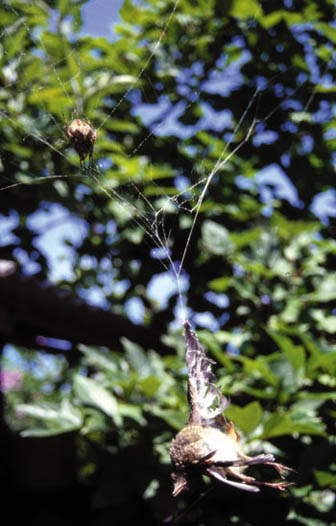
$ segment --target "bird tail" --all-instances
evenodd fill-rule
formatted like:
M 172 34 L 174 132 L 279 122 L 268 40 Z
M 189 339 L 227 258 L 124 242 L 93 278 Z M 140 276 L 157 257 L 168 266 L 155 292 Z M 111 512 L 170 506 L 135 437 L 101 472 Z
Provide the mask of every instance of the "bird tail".
M 186 343 L 186 360 L 188 376 L 188 395 L 190 410 L 189 423 L 208 425 L 216 424 L 222 426 L 226 423 L 225 419 L 222 414 L 229 404 L 228 400 L 219 390 L 215 384 L 216 378 L 212 371 L 212 366 L 215 362 L 206 357 L 205 353 L 188 321 L 184 322 L 184 335 Z

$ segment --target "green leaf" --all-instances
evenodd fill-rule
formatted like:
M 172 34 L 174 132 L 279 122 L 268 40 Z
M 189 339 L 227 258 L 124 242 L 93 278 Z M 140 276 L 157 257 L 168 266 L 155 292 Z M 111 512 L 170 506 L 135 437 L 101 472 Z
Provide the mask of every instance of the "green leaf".
M 322 392 L 320 397 L 316 392 L 315 396 L 310 396 L 310 392 L 307 396 L 304 396 L 304 393 L 300 393 L 300 397 L 291 407 L 291 414 L 295 414 L 301 415 L 311 416 L 315 416 L 317 410 L 320 406 L 324 404 L 329 397 L 327 393 L 324 397 Z M 329 398 L 332 399 L 332 397 Z
M 274 340 L 279 346 L 288 359 L 295 372 L 297 372 L 304 368 L 305 360 L 305 354 L 304 350 L 302 346 L 295 345 L 290 338 L 278 332 L 269 329 L 267 331 Z
M 319 282 L 316 288 L 316 291 L 310 294 L 310 298 L 315 301 L 324 302 L 328 302 L 336 299 L 336 272 L 330 272 Z
M 123 21 L 127 22 L 132 25 L 136 24 L 140 24 L 144 21 L 149 18 L 150 14 L 149 14 L 142 8 L 136 6 L 132 4 L 131 0 L 124 0 L 122 7 L 119 10 L 119 14 Z
M 263 233 L 263 229 L 258 227 L 257 228 L 249 229 L 245 231 L 237 233 L 231 233 L 230 236 L 231 240 L 233 241 L 235 245 L 238 250 L 253 243 L 258 241 Z
M 261 421 L 263 414 L 263 410 L 259 402 L 255 401 L 248 404 L 242 408 L 234 404 L 230 404 L 226 411 L 226 415 L 230 419 L 247 435 L 251 433 L 258 425 Z
M 328 23 L 324 22 L 319 22 L 315 24 L 315 27 L 322 33 L 330 40 L 335 44 L 336 44 L 336 28 L 332 25 Z
M 161 386 L 161 381 L 158 377 L 151 375 L 150 375 L 143 379 L 139 382 L 139 385 L 146 396 L 151 398 L 152 397 L 157 393 Z
M 336 474 L 325 471 L 313 470 L 316 479 L 319 486 L 324 488 L 328 487 L 336 489 Z
M 262 16 L 263 12 L 261 6 L 257 0 L 234 0 L 233 4 L 230 10 L 230 14 L 235 17 L 242 19 L 250 18 L 251 17 L 256 19 Z
M 140 346 L 131 341 L 126 338 L 122 338 L 121 340 L 126 353 L 126 357 L 132 368 L 140 377 L 144 377 L 148 376 L 151 372 L 151 368 L 150 363 L 146 354 Z
M 334 375 L 336 368 L 336 351 L 331 351 L 327 350 L 325 351 L 321 351 L 319 355 L 315 355 L 310 358 L 308 362 L 308 366 L 307 369 L 310 374 L 319 369 L 326 370 L 329 374 Z
M 126 417 L 130 418 L 138 423 L 143 426 L 147 424 L 147 422 L 143 415 L 142 409 L 143 408 L 134 404 L 129 404 L 121 402 L 118 405 L 119 411 L 122 417 Z
M 312 318 L 313 317 L 318 323 L 318 327 L 322 330 L 332 334 L 336 333 L 336 317 L 335 315 L 331 316 L 326 316 L 326 314 L 324 310 L 320 309 L 315 309 L 311 311 Z
M 45 405 L 41 406 L 30 404 L 20 404 L 17 406 L 17 410 L 21 411 L 26 415 L 42 421 L 45 427 L 28 429 L 22 432 L 22 436 L 47 436 L 54 435 L 75 430 L 80 428 L 82 424 L 82 417 L 81 413 L 77 408 L 73 407 L 67 399 L 63 399 L 59 407 Z
M 285 308 L 281 313 L 281 319 L 286 323 L 292 323 L 296 322 L 300 314 L 302 307 L 302 299 L 300 298 L 295 297 L 291 297 L 287 299 L 287 303 Z
M 92 364 L 106 371 L 112 372 L 116 372 L 118 369 L 118 364 L 116 359 L 111 352 L 99 350 L 85 345 L 80 344 L 78 347 L 80 351 L 84 353 L 88 360 L 90 364 Z
M 54 407 L 43 405 L 39 406 L 30 404 L 20 404 L 16 407 L 18 411 L 22 411 L 25 415 L 36 418 L 49 421 L 57 420 L 57 411 Z
M 251 359 L 247 357 L 242 355 L 235 356 L 235 358 L 243 363 L 244 367 L 244 373 L 248 375 L 250 374 L 256 377 L 262 377 L 265 382 L 268 383 L 274 387 L 277 387 L 279 383 L 279 379 L 277 377 L 272 371 L 264 357 L 260 357 L 256 359 Z
M 23 437 L 38 437 L 42 438 L 43 437 L 56 436 L 62 434 L 66 432 L 72 431 L 72 429 L 49 428 L 33 428 L 35 427 L 23 431 L 19 434 Z
M 212 254 L 217 255 L 226 255 L 231 254 L 234 247 L 233 243 L 230 241 L 229 234 L 228 230 L 223 226 L 213 221 L 207 220 L 202 225 L 202 242 L 205 250 Z
M 116 424 L 121 424 L 121 419 L 119 413 L 117 402 L 113 394 L 93 379 L 76 374 L 73 381 L 74 387 L 74 392 L 81 402 L 90 406 L 92 406 L 100 410 L 110 417 L 112 417 Z
M 151 413 L 167 422 L 170 426 L 177 430 L 181 430 L 186 422 L 186 415 L 182 415 L 180 411 L 176 410 L 157 407 L 151 407 L 150 409 Z
M 303 392 L 299 393 L 299 400 L 313 400 L 316 404 L 320 403 L 319 404 L 323 403 L 327 400 L 331 400 L 336 401 L 336 391 L 329 391 L 327 392 Z
M 301 415 L 300 419 L 291 418 L 289 414 L 272 414 L 265 422 L 263 432 L 260 438 L 266 440 L 278 436 L 287 435 L 292 435 L 296 433 L 312 435 L 325 435 L 325 425 L 316 419 L 314 422 L 313 418 L 311 421 L 303 415 Z
M 231 275 L 230 277 L 222 277 L 211 280 L 208 284 L 209 287 L 216 292 L 224 292 L 230 285 L 232 281 Z

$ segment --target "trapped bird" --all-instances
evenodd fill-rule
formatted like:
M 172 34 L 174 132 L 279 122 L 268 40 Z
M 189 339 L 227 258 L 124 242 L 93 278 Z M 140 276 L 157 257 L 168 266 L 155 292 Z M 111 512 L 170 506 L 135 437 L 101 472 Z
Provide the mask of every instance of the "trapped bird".
M 71 146 L 75 149 L 79 156 L 80 160 L 80 166 L 84 168 L 85 166 L 85 160 L 88 154 L 89 156 L 89 168 L 93 168 L 93 154 L 94 144 L 97 136 L 96 131 L 90 121 L 77 118 L 72 120 L 70 124 L 66 123 L 66 134 L 70 142 Z
M 286 481 L 273 483 L 260 481 L 243 473 L 243 469 L 249 466 L 257 464 L 263 464 L 271 466 L 276 469 L 283 479 L 285 471 L 296 471 L 275 462 L 273 455 L 263 454 L 253 457 L 249 457 L 242 452 L 239 436 L 232 423 L 223 416 L 223 412 L 229 404 L 228 400 L 224 397 L 214 383 L 216 379 L 212 371 L 212 360 L 208 359 L 188 321 L 184 324 L 186 347 L 186 361 L 188 376 L 188 398 L 190 409 L 189 417 L 186 426 L 177 434 L 170 447 L 170 453 L 172 465 L 173 496 L 177 496 L 181 492 L 188 489 L 191 481 L 196 477 L 205 474 L 222 482 L 240 489 L 252 492 L 259 492 L 258 486 L 267 486 L 282 491 L 293 484 Z

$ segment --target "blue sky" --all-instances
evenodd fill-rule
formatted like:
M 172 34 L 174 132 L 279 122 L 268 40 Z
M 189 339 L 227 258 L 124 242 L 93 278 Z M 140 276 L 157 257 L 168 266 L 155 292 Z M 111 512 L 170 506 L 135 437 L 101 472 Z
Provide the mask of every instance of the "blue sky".
M 89 34 L 95 36 L 103 36 L 107 38 L 114 38 L 113 25 L 120 20 L 118 12 L 124 0 L 91 0 L 83 6 L 83 28 L 82 33 Z

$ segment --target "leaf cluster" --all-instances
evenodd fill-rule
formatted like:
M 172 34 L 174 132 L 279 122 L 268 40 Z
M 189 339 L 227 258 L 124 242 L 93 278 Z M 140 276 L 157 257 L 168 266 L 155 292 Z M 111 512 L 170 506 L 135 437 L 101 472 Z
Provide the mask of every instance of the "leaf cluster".
M 29 437 L 74 433 L 77 437 L 80 481 L 101 489 L 100 507 L 108 509 L 113 490 L 124 507 L 135 494 L 160 521 L 171 513 L 175 506 L 169 498 L 170 489 L 168 448 L 171 438 L 183 425 L 187 416 L 186 379 L 183 338 L 169 326 L 175 317 L 177 294 L 172 292 L 166 303 L 160 303 L 149 293 L 153 277 L 164 272 L 161 259 L 152 257 L 152 249 L 161 240 L 175 262 L 181 261 L 196 211 L 197 217 L 182 269 L 187 277 L 186 304 L 206 352 L 216 360 L 220 389 L 233 400 L 226 413 L 238 427 L 247 452 L 274 452 L 282 462 L 297 469 L 297 486 L 285 496 L 270 499 L 280 521 L 296 525 L 333 525 L 332 508 L 335 498 L 335 446 L 336 350 L 335 346 L 336 248 L 334 225 L 317 220 L 312 207 L 316 195 L 334 187 L 334 98 L 336 74 L 333 60 L 336 38 L 333 1 L 272 2 L 199 0 L 124 2 L 116 40 L 80 35 L 82 2 L 25 2 L 17 0 L 0 5 L 0 123 L 0 216 L 12 221 L 9 240 L 1 244 L 1 258 L 14 260 L 25 270 L 29 264 L 38 279 L 53 279 L 52 265 L 39 241 L 52 226 L 36 226 L 36 214 L 48 214 L 54 205 L 62 212 L 62 222 L 77 221 L 82 233 L 80 240 L 64 239 L 71 262 L 71 278 L 59 280 L 59 285 L 85 298 L 92 288 L 104 295 L 104 307 L 128 317 L 128 303 L 136 298 L 143 307 L 142 325 L 172 349 L 169 355 L 157 347 L 151 350 L 125 336 L 122 349 L 81 347 L 82 360 L 75 367 L 60 358 L 59 376 L 38 377 L 37 368 L 27 369 L 23 389 L 7 393 L 7 422 Z M 223 519 L 221 494 L 185 513 L 183 518 L 210 524 L 269 524 L 268 516 L 231 498 Z M 96 170 L 83 171 L 64 134 L 64 115 L 68 121 L 75 113 L 89 119 L 98 130 L 95 148 Z M 292 199 L 279 186 L 277 177 L 258 183 L 261 171 L 279 166 L 289 179 Z M 166 130 L 167 119 L 178 110 L 176 128 Z M 215 329 L 205 329 L 200 321 L 205 313 Z M 181 192 L 178 179 L 183 176 L 187 187 Z M 203 200 L 199 201 L 210 175 L 211 179 Z M 148 121 L 139 107 L 153 115 Z M 165 102 L 164 110 L 157 111 L 157 103 Z M 229 117 L 221 121 L 224 109 Z

